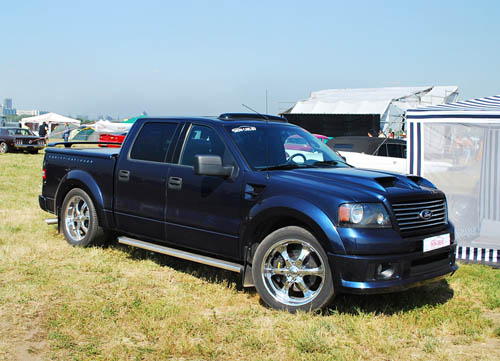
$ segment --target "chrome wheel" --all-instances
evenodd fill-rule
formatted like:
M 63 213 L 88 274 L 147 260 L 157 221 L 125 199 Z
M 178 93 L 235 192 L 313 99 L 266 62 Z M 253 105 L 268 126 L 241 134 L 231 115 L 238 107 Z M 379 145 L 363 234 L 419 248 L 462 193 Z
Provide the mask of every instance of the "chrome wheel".
M 278 242 L 268 249 L 264 256 L 261 266 L 261 273 L 263 282 L 265 287 L 271 296 L 279 303 L 289 306 L 300 306 L 308 304 L 319 295 L 325 283 L 325 266 L 321 257 L 317 250 L 309 243 L 305 241 L 296 239 L 286 239 Z
M 74 242 L 78 242 L 82 240 L 87 234 L 89 230 L 90 214 L 89 206 L 86 202 L 81 196 L 76 195 L 71 197 L 67 204 L 65 211 L 65 222 L 66 234 L 71 237 Z
M 8 149 L 8 147 L 6 143 L 5 142 L 1 142 L 0 145 L 0 153 L 7 153 Z

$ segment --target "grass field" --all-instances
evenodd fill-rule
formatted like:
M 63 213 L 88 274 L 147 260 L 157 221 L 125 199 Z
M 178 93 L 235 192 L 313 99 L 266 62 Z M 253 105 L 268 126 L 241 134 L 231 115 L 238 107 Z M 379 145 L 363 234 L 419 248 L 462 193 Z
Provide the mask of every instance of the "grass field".
M 8 154 L 0 156 L 0 360 L 239 360 L 451 360 L 500 360 L 500 271 L 479 265 L 462 265 L 456 274 L 438 283 L 396 294 L 372 296 L 339 295 L 326 312 L 289 314 L 268 309 L 261 304 L 255 290 L 242 290 L 240 280 L 235 274 L 114 244 L 104 248 L 83 249 L 70 247 L 54 226 L 45 226 L 44 219 L 50 216 L 39 209 L 37 197 L 41 189 L 41 167 L 43 155 Z

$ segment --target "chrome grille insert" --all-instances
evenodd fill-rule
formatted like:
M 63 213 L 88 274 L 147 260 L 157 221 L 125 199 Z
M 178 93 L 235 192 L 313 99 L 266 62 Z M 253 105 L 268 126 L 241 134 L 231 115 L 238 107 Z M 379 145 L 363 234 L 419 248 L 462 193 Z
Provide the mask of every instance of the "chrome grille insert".
M 428 227 L 434 227 L 446 224 L 447 220 L 446 204 L 444 199 L 435 199 L 437 200 L 414 201 L 393 203 L 392 206 L 399 227 L 402 232 L 410 232 L 414 230 L 423 230 Z M 423 217 L 424 213 L 428 213 L 428 211 L 432 212 L 431 216 L 427 218 Z

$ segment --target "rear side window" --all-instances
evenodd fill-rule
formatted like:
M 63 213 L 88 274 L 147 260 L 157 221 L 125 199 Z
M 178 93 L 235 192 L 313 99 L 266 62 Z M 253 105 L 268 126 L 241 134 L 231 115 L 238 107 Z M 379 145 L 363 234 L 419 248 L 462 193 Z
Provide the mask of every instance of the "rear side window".
M 146 123 L 142 128 L 132 148 L 130 155 L 131 159 L 159 162 L 164 162 L 169 148 L 171 144 L 174 133 L 177 127 L 177 123 Z
M 378 152 L 378 156 L 387 156 L 387 149 L 386 144 L 382 144 L 379 148 Z
M 388 152 L 388 156 L 390 157 L 403 158 L 402 146 L 399 144 L 393 144 L 389 143 L 388 145 L 387 143 Z

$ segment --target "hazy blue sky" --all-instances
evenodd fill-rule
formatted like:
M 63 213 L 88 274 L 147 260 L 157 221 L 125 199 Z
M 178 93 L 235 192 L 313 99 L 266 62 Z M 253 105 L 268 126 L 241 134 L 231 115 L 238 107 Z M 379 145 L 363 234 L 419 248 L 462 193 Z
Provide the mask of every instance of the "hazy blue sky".
M 0 30 L 2 45 L 0 56 L 0 98 L 11 97 L 18 109 L 42 109 L 67 114 L 105 114 L 124 116 L 146 112 L 159 115 L 211 115 L 229 111 L 246 111 L 240 104 L 245 103 L 261 112 L 265 111 L 265 91 L 268 90 L 269 112 L 275 113 L 299 99 L 307 98 L 311 91 L 333 88 L 440 85 L 459 85 L 461 99 L 500 94 L 500 20 L 500 1 L 256 1 L 102 1 L 54 1 L 2 1 L 0 8 Z

